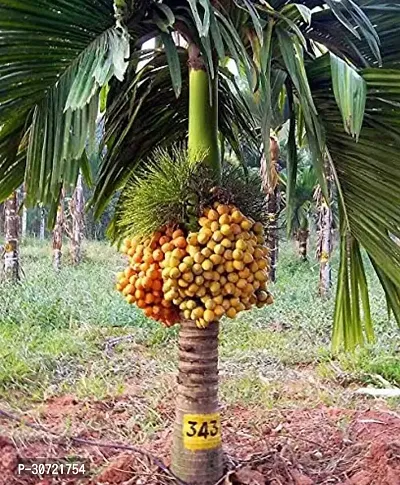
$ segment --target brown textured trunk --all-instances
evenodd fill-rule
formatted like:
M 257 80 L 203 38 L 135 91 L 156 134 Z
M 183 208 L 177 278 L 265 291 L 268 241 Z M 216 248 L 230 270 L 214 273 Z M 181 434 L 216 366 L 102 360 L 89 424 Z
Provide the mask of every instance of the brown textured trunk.
M 270 136 L 270 164 L 269 171 L 266 162 L 264 155 L 261 161 L 260 173 L 262 180 L 263 189 L 267 197 L 267 206 L 269 222 L 267 232 L 266 244 L 268 248 L 270 261 L 269 278 L 271 282 L 276 282 L 276 271 L 279 247 L 278 218 L 280 205 L 279 176 L 279 145 L 276 137 Z
M 269 250 L 270 263 L 269 278 L 271 282 L 276 282 L 277 274 L 276 276 L 276 271 L 278 256 L 279 247 L 278 226 L 279 198 L 279 190 L 277 186 L 273 193 L 268 195 L 268 212 L 269 222 L 266 243 Z
M 61 270 L 62 256 L 63 228 L 65 223 L 64 218 L 64 210 L 63 206 L 64 200 L 64 191 L 62 191 L 56 218 L 56 222 L 53 231 L 53 238 L 52 242 L 53 254 L 53 266 L 56 271 Z
M 4 258 L 4 271 L 5 279 L 12 282 L 17 282 L 19 279 L 19 226 L 18 203 L 18 199 L 17 192 L 15 192 L 5 201 L 5 235 Z
M 70 211 L 72 219 L 71 242 L 71 258 L 74 265 L 80 264 L 82 257 L 82 243 L 84 227 L 84 199 L 83 190 L 82 175 L 79 174 L 76 187 L 73 194 L 70 205 Z
M 321 297 L 326 298 L 330 296 L 332 284 L 331 258 L 332 248 L 332 225 L 333 217 L 331 209 L 323 198 L 320 208 L 320 226 L 319 230 L 320 246 L 318 251 L 319 255 L 320 268 L 319 289 L 319 293 Z
M 179 338 L 179 366 L 178 385 L 176 403 L 176 417 L 174 427 L 172 457 L 172 471 L 183 481 L 191 485 L 213 485 L 223 476 L 223 458 L 221 440 L 221 429 L 218 396 L 218 336 L 219 328 L 218 324 L 213 324 L 205 329 L 199 329 L 193 321 L 182 321 Z
M 299 229 L 297 232 L 296 237 L 298 245 L 298 247 L 299 255 L 302 260 L 303 261 L 307 261 L 308 257 L 308 245 L 309 231 L 306 229 Z

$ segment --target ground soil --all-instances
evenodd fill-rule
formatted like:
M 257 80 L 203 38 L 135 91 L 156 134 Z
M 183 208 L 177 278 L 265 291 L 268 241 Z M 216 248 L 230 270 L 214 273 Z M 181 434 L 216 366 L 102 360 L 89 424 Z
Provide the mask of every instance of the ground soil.
M 300 409 L 275 412 L 258 407 L 249 408 L 236 405 L 223 409 L 224 423 L 224 444 L 226 455 L 226 476 L 223 485 L 323 485 L 400 485 L 400 415 L 383 407 L 378 410 L 365 409 L 359 410 L 340 409 L 322 406 L 312 409 Z M 2 433 L 0 437 L 0 485 L 51 485 L 55 484 L 116 485 L 147 485 L 176 483 L 150 457 L 157 457 L 168 467 L 173 411 L 173 402 L 165 402 L 159 405 L 157 411 L 166 424 L 165 428 L 154 433 L 150 439 L 133 444 L 150 455 L 76 443 L 60 443 L 56 435 L 73 436 L 88 440 L 125 443 L 122 432 L 130 417 L 125 404 L 127 396 L 101 401 L 80 401 L 71 395 L 51 399 L 23 416 L 25 422 L 51 430 L 55 436 L 0 417 Z M 90 475 L 80 480 L 37 478 L 15 475 L 19 458 L 54 458 L 78 455 L 90 464 Z

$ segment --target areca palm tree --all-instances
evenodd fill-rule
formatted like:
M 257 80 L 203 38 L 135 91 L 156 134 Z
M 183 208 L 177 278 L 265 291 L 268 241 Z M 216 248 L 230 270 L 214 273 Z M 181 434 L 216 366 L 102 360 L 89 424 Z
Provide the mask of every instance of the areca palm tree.
M 277 123 L 289 122 L 288 202 L 293 205 L 297 169 L 295 136 L 306 136 L 322 190 L 327 196 L 323 170 L 324 152 L 328 153 L 340 197 L 342 221 L 342 253 L 335 322 L 334 342 L 354 346 L 362 341 L 364 329 L 369 339 L 373 336 L 361 247 L 365 248 L 386 293 L 389 307 L 400 322 L 400 250 L 390 236 L 400 234 L 400 171 L 398 163 L 400 148 L 400 70 L 400 48 L 395 34 L 400 14 L 400 3 L 365 0 L 231 1 L 185 0 L 2 0 L 0 7 L 0 199 L 4 199 L 25 180 L 28 203 L 42 202 L 52 206 L 50 217 L 54 220 L 61 187 L 75 184 L 79 171 L 88 176 L 88 164 L 85 150 L 91 152 L 99 106 L 105 104 L 105 142 L 107 150 L 97 183 L 94 199 L 95 211 L 100 214 L 116 190 L 122 187 L 133 170 L 145 162 L 155 146 L 168 146 L 188 136 L 189 151 L 194 158 L 201 151 L 218 180 L 220 169 L 219 131 L 240 157 L 243 135 L 251 139 L 260 130 L 268 163 L 270 129 Z M 217 392 L 217 324 L 201 331 L 190 322 L 181 323 L 179 380 L 172 467 L 178 477 L 192 484 L 211 484 L 219 480 L 223 472 L 221 442 L 214 439 L 211 447 L 188 449 L 184 433 L 196 433 L 197 414 L 209 416 L 211 431 L 220 437 Z M 227 66 L 227 59 L 234 60 L 266 107 L 261 126 L 257 125 Z M 174 43 L 176 33 L 184 40 L 181 48 Z
M 299 257 L 305 262 L 308 258 L 308 243 L 310 231 L 310 225 L 312 217 L 315 213 L 314 194 L 318 181 L 314 170 L 312 166 L 306 166 L 299 169 L 294 193 L 293 210 L 289 211 L 286 209 L 284 212 L 284 217 L 286 220 L 286 224 L 290 229 L 297 242 L 298 246 Z M 284 184 L 287 187 L 285 175 L 283 173 L 282 178 Z M 288 219 L 288 213 L 291 217 L 291 220 Z
M 0 234 L 4 235 L 4 226 L 5 220 L 4 222 L 5 216 L 5 212 L 4 203 L 0 203 Z
M 269 221 L 267 231 L 268 236 L 266 242 L 269 252 L 270 265 L 269 270 L 269 280 L 276 283 L 276 272 L 279 247 L 279 239 L 278 220 L 280 209 L 279 167 L 279 144 L 276 136 L 270 136 L 269 151 L 269 158 L 267 164 L 267 159 L 262 153 L 260 164 L 260 173 L 262 184 L 262 188 L 266 196 L 267 201 L 268 219 Z
M 332 280 L 331 257 L 333 249 L 333 232 L 334 214 L 332 204 L 332 182 L 331 180 L 329 164 L 326 162 L 326 175 L 327 183 L 331 204 L 326 200 L 321 191 L 318 185 L 315 191 L 314 196 L 317 207 L 318 215 L 318 235 L 316 256 L 319 260 L 320 267 L 319 282 L 319 293 L 322 298 L 327 298 L 331 296 Z
M 70 243 L 72 264 L 76 265 L 80 264 L 82 260 L 82 244 L 84 229 L 84 207 L 85 203 L 84 199 L 82 174 L 79 172 L 75 189 L 72 195 L 70 203 L 71 225 Z
M 18 196 L 16 190 L 5 200 L 5 241 L 4 248 L 2 248 L 2 259 L 4 257 L 4 276 L 6 280 L 14 283 L 18 281 L 20 276 L 19 243 L 20 245 L 19 236 L 19 229 L 20 223 L 18 213 Z
M 52 248 L 53 252 L 52 259 L 54 269 L 58 272 L 61 268 L 62 260 L 62 256 L 63 236 L 65 228 L 64 205 L 64 191 L 62 190 L 60 195 L 56 218 L 54 227 L 52 233 Z

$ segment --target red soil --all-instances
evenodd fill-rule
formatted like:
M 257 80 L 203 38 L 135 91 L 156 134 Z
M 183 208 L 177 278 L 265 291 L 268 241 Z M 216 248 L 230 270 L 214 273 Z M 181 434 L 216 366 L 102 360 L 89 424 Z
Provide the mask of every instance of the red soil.
M 227 459 L 227 475 L 225 484 L 248 485 L 400 485 L 400 415 L 390 411 L 355 411 L 324 407 L 306 410 L 294 410 L 276 413 L 258 408 L 252 409 L 237 406 L 224 410 L 224 442 Z M 92 485 L 150 485 L 174 483 L 147 457 L 117 450 L 86 445 L 61 445 L 44 433 L 31 432 L 26 436 L 27 428 L 16 429 L 11 421 L 0 418 L 4 436 L 0 436 L 0 485 L 50 485 L 62 483 Z M 70 396 L 49 400 L 38 415 L 25 416 L 26 422 L 38 423 L 57 433 L 63 434 L 66 418 L 71 423 L 69 433 L 80 438 L 115 442 L 115 430 L 123 429 L 130 417 L 124 405 L 127 396 L 112 401 L 82 402 Z M 80 456 L 90 462 L 91 476 L 80 480 L 42 479 L 16 475 L 16 467 L 19 457 L 43 457 L 52 458 L 69 455 Z M 153 439 L 138 447 L 158 457 L 168 466 L 171 434 L 172 409 L 169 403 L 163 403 L 156 411 L 166 420 L 167 428 L 156 434 Z

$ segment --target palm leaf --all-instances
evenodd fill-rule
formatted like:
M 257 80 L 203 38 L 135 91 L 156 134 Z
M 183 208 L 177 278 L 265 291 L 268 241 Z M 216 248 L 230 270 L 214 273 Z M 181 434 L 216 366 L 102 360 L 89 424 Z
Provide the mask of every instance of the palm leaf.
M 39 0 L 33 5 L 21 0 L 5 0 L 0 7 L 0 29 L 2 33 L 0 41 L 0 126 L 15 119 L 15 124 L 21 127 L 21 139 L 24 133 L 29 136 L 25 164 L 15 162 L 16 152 L 3 149 L 3 165 L 7 167 L 8 175 L 0 180 L 0 193 L 4 194 L 14 190 L 24 176 L 27 189 L 27 202 L 32 204 L 39 200 L 49 204 L 58 198 L 60 183 L 74 184 L 88 136 L 93 137 L 98 110 L 98 95 L 100 88 L 114 76 L 121 78 L 125 69 L 129 46 L 128 34 L 121 28 L 114 28 L 113 2 L 106 0 L 73 0 L 67 4 L 62 0 L 51 1 Z
M 358 66 L 371 66 L 378 67 L 380 64 L 379 58 L 369 44 L 363 37 L 361 39 L 354 36 L 349 36 L 347 30 L 330 9 L 324 9 L 319 11 L 313 12 L 311 27 L 307 28 L 305 35 L 309 38 L 324 45 L 332 52 L 341 57 L 345 56 Z M 399 2 L 383 2 L 375 0 L 358 0 L 357 3 L 374 26 L 379 39 L 379 49 L 381 62 L 385 67 L 398 66 L 400 59 L 399 55 L 400 51 L 396 29 L 400 19 L 400 6 Z
M 105 142 L 107 149 L 100 171 L 99 178 L 94 196 L 94 200 L 97 216 L 101 213 L 113 193 L 123 186 L 130 174 L 149 158 L 155 147 L 167 147 L 186 139 L 188 118 L 188 76 L 186 51 L 180 50 L 179 55 L 182 83 L 181 96 L 177 100 L 171 84 L 170 75 L 166 53 L 156 51 L 153 58 L 140 70 L 130 69 L 123 83 L 116 81 L 112 82 L 108 100 L 109 104 L 106 116 L 105 131 Z M 247 136 L 251 142 L 254 135 L 254 122 L 245 100 L 235 83 L 234 77 L 221 67 L 219 74 L 219 130 L 240 157 L 240 141 L 242 136 Z
M 347 133 L 358 138 L 362 127 L 364 116 L 366 100 L 366 84 L 363 78 L 356 70 L 341 59 L 331 53 L 330 55 L 333 90 L 337 104 L 342 114 L 344 124 L 344 128 Z
M 335 344 L 341 336 L 346 338 L 346 344 L 352 346 L 361 342 L 359 314 L 355 310 L 356 306 L 355 299 L 361 303 L 366 293 L 366 287 L 361 278 L 362 263 L 360 259 L 358 246 L 363 247 L 373 262 L 385 290 L 389 307 L 398 319 L 400 315 L 399 299 L 394 297 L 400 286 L 400 249 L 391 236 L 400 234 L 400 167 L 399 163 L 400 139 L 398 132 L 400 115 L 400 72 L 380 69 L 368 69 L 361 73 L 368 89 L 364 121 L 358 142 L 343 130 L 341 115 L 336 103 L 329 71 L 329 58 L 326 56 L 315 61 L 308 72 L 315 101 L 325 126 L 326 140 L 341 198 L 343 226 L 343 239 L 350 233 L 354 243 L 348 255 L 345 247 L 340 273 L 340 279 L 343 283 L 339 285 L 337 309 L 335 321 Z M 360 286 L 358 295 L 355 282 L 353 291 L 345 291 L 351 278 L 356 278 Z M 368 307 L 364 302 L 364 318 L 369 320 Z M 347 334 L 344 329 L 347 324 L 350 328 Z

